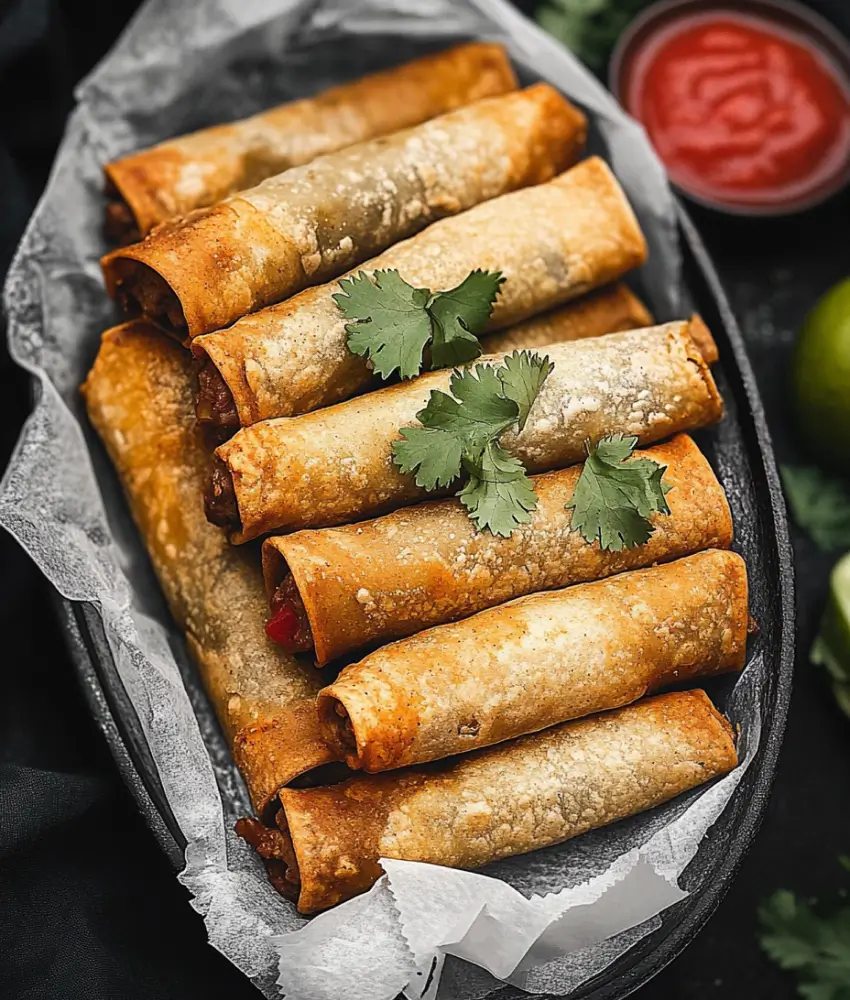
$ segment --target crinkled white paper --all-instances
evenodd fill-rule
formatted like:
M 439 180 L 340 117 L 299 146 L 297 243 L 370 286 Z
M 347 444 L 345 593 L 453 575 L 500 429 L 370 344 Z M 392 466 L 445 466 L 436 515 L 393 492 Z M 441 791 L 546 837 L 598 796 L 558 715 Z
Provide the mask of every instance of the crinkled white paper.
M 368 893 L 308 922 L 270 888 L 257 857 L 231 833 L 234 814 L 246 808 L 244 790 L 214 734 L 201 733 L 188 689 L 171 650 L 180 643 L 151 579 L 140 542 L 83 418 L 77 390 L 96 351 L 99 333 L 116 319 L 100 279 L 102 202 L 100 167 L 105 160 L 173 134 L 249 113 L 461 39 L 479 37 L 503 41 L 528 80 L 543 77 L 556 84 L 592 114 L 591 148 L 610 159 L 641 219 L 652 252 L 642 287 L 660 318 L 673 317 L 679 304 L 679 262 L 670 190 L 640 128 L 625 117 L 603 87 L 558 45 L 499 0 L 148 0 L 111 53 L 81 86 L 49 183 L 9 273 L 5 295 L 12 354 L 37 379 L 37 402 L 0 489 L 0 522 L 15 535 L 63 596 L 93 605 L 175 818 L 187 841 L 183 880 L 205 920 L 211 942 L 271 997 L 283 993 L 292 1000 L 390 1000 L 402 991 L 411 1000 L 476 1000 L 501 987 L 500 978 L 528 991 L 564 995 L 615 960 L 661 923 L 658 914 L 685 896 L 676 883 L 731 796 L 759 743 L 762 663 L 753 661 L 723 707 L 742 728 L 742 767 L 706 790 L 697 790 L 660 809 L 563 845 L 489 866 L 485 873 L 470 873 L 387 860 L 385 877 Z

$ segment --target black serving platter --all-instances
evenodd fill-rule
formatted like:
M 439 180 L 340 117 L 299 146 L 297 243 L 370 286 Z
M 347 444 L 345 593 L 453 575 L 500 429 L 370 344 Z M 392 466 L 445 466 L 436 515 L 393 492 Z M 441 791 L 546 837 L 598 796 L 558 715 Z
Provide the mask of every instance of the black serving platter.
M 727 491 L 735 525 L 735 547 L 745 557 L 749 569 L 751 611 L 761 631 L 750 643 L 749 661 L 760 655 L 765 676 L 760 691 L 763 726 L 757 754 L 729 803 L 679 882 L 690 891 L 687 898 L 663 914 L 661 926 L 600 974 L 569 995 L 576 1000 L 619 1000 L 635 991 L 674 959 L 701 929 L 726 892 L 761 823 L 775 773 L 791 694 L 794 644 L 794 607 L 792 559 L 783 497 L 762 405 L 740 332 L 709 257 L 684 207 L 677 205 L 688 305 L 701 313 L 717 340 L 721 360 L 714 371 L 727 408 L 727 418 L 717 427 L 696 436 Z M 103 732 L 121 774 L 158 841 L 176 869 L 182 867 L 184 841 L 160 783 L 137 716 L 119 678 L 93 606 L 60 600 L 61 618 L 90 708 Z M 223 793 L 226 820 L 249 812 L 248 800 L 211 706 L 184 649 L 174 649 Z M 708 688 L 722 709 L 732 682 L 720 680 Z M 511 1000 L 527 995 L 508 985 L 493 994 L 499 1000 Z

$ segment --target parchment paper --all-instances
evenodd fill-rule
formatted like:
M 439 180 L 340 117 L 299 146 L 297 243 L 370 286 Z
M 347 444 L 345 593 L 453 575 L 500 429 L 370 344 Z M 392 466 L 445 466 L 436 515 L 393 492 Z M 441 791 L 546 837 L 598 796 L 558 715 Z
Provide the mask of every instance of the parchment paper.
M 388 860 L 385 876 L 370 893 L 307 922 L 269 887 L 258 859 L 231 833 L 232 817 L 247 801 L 231 765 L 201 733 L 172 649 L 181 642 L 153 586 L 141 546 L 83 417 L 77 390 L 95 354 L 99 333 L 116 319 L 102 288 L 99 267 L 103 206 L 100 167 L 105 160 L 173 134 L 235 117 L 470 37 L 505 41 L 526 80 L 548 78 L 592 114 L 591 148 L 606 155 L 630 194 L 650 243 L 651 259 L 643 274 L 643 290 L 660 319 L 676 316 L 681 293 L 670 190 L 640 128 L 624 116 L 604 89 L 564 50 L 499 0 L 149 0 L 109 55 L 82 84 L 51 177 L 9 273 L 5 291 L 11 352 L 37 381 L 36 404 L 0 488 L 0 522 L 20 541 L 62 595 L 96 608 L 121 679 L 138 715 L 170 806 L 188 844 L 182 880 L 206 922 L 210 940 L 269 996 L 284 994 L 292 1000 L 388 1000 L 403 990 L 409 998 L 475 1000 L 500 987 L 497 976 L 529 991 L 563 995 L 603 969 L 659 924 L 658 913 L 685 896 L 675 883 L 725 805 L 758 747 L 763 664 L 752 662 L 723 707 L 741 730 L 742 767 L 721 781 L 652 812 L 567 844 L 489 866 L 485 873 L 465 872 Z

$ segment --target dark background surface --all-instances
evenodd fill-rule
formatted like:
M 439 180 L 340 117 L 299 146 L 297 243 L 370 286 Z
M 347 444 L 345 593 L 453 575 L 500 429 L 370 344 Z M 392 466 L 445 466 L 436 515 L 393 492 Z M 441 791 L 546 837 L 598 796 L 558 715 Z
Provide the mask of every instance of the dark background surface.
M 0 532 L 0 622 L 2 629 L 0 712 L 0 997 L 16 1000 L 257 997 L 228 962 L 206 945 L 203 927 L 121 783 L 99 731 L 89 717 L 50 605 L 49 592 L 23 553 Z M 798 579 L 798 669 L 786 740 L 773 797 L 763 828 L 736 881 L 714 918 L 688 950 L 640 993 L 642 1000 L 703 1000 L 714 997 L 781 1000 L 795 996 L 794 982 L 761 955 L 756 938 L 757 902 L 778 887 L 793 888 L 805 898 L 832 899 L 850 880 L 835 858 L 850 851 L 849 783 L 850 723 L 841 716 L 805 655 L 815 632 L 832 560 L 795 532 Z M 71 102 L 73 85 L 105 53 L 137 4 L 123 0 L 0 0 L 0 274 L 4 273 L 20 233 L 44 183 Z M 734 220 L 694 210 L 695 219 L 715 259 L 746 338 L 765 402 L 780 461 L 801 461 L 787 413 L 787 364 L 796 329 L 815 298 L 850 270 L 850 192 L 806 216 L 773 222 Z M 0 360 L 0 469 L 4 465 L 29 406 L 27 378 L 10 364 L 4 348 Z M 850 35 L 850 0 L 821 0 L 814 5 Z

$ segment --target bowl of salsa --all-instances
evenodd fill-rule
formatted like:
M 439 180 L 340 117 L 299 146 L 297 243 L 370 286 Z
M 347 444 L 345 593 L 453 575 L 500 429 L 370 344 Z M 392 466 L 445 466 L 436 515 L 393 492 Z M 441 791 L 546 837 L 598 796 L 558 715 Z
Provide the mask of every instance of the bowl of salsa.
M 610 87 L 628 112 L 644 126 L 674 185 L 689 198 L 710 207 L 744 215 L 780 215 L 800 211 L 826 200 L 850 182 L 850 44 L 831 24 L 802 5 L 786 0 L 665 0 L 644 10 L 622 35 L 611 59 Z

